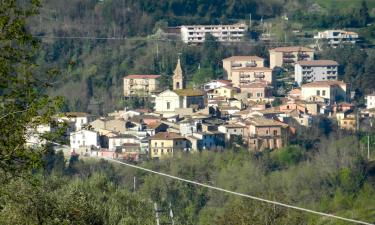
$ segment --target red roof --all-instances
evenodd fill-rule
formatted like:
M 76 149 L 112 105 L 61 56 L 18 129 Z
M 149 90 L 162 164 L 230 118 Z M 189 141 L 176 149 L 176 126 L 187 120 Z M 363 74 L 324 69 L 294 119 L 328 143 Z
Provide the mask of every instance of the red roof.
M 154 75 L 152 74 L 148 75 L 132 74 L 134 75 L 129 75 L 124 78 L 129 79 L 155 79 L 160 77 L 160 75 Z

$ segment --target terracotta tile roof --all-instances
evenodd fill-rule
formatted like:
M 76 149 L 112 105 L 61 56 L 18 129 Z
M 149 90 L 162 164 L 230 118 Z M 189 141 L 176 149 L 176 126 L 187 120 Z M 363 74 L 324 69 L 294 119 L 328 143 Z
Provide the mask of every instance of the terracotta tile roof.
M 205 93 L 203 91 L 194 89 L 180 89 L 176 90 L 173 90 L 177 95 L 182 96 L 203 96 Z
M 301 89 L 297 88 L 292 90 L 289 92 L 289 95 L 300 95 L 301 93 Z
M 123 77 L 126 79 L 155 79 L 160 77 L 160 75 L 154 75 L 152 74 L 148 75 L 132 74 L 134 75 L 130 75 Z
M 288 127 L 288 125 L 279 121 L 274 120 L 270 119 L 267 119 L 263 117 L 253 117 L 255 118 L 248 119 L 247 122 L 253 125 L 258 126 L 277 126 Z
M 149 137 L 150 140 L 168 140 L 179 139 L 183 139 L 185 138 L 180 135 L 180 134 L 172 132 L 160 132 L 158 133 L 153 136 Z
M 339 65 L 336 61 L 332 60 L 305 60 L 303 61 L 297 61 L 296 64 L 298 64 L 302 66 L 337 66 Z
M 263 71 L 272 72 L 272 69 L 265 67 L 240 67 L 242 68 L 237 68 L 231 70 L 233 71 Z
M 216 80 L 216 81 L 227 85 L 231 85 L 233 83 L 229 80 Z
M 342 81 L 315 81 L 315 82 L 304 84 L 303 83 L 302 88 L 311 87 L 324 87 L 337 85 L 336 86 L 346 85 L 347 84 Z
M 223 61 L 248 61 L 246 60 L 250 61 L 253 60 L 260 61 L 258 60 L 263 60 L 265 59 L 257 56 L 233 56 L 223 59 Z
M 310 52 L 314 52 L 314 50 L 306 47 L 300 46 L 290 46 L 288 47 L 280 47 L 268 50 L 270 51 L 281 52 L 296 52 L 301 51 Z

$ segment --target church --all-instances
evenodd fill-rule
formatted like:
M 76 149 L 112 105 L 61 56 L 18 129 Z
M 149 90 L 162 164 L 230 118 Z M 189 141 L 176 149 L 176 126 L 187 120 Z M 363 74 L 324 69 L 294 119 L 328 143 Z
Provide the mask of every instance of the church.
M 167 117 L 182 113 L 186 113 L 193 112 L 198 109 L 201 109 L 205 107 L 205 92 L 201 90 L 197 89 L 185 89 L 186 85 L 181 65 L 180 58 L 178 58 L 176 67 L 174 71 L 173 78 L 173 90 L 166 90 L 160 93 L 155 99 L 155 111 L 158 113 L 163 114 L 163 117 Z

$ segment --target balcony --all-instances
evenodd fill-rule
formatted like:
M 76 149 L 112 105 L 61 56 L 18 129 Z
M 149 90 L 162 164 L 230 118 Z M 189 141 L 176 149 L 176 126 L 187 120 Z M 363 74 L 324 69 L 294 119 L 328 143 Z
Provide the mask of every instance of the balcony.
M 247 64 L 246 62 L 246 67 L 255 67 L 258 65 L 254 62 L 248 62 Z
M 265 75 L 262 73 L 255 73 L 254 76 L 256 78 L 261 78 L 261 79 L 265 78 Z
M 311 58 L 309 57 L 311 56 L 305 53 L 301 53 L 297 55 L 299 56 L 298 57 L 301 59 Z
M 286 58 L 295 58 L 295 55 L 291 53 L 284 53 L 283 57 Z

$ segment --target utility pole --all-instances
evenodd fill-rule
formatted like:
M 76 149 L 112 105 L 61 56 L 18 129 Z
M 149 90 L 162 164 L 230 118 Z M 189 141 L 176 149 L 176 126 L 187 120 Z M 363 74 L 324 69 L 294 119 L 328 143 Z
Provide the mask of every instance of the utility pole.
M 133 190 L 135 193 L 136 189 L 136 176 L 134 176 L 133 179 Z
M 368 135 L 368 136 L 367 140 L 368 138 L 367 143 L 368 141 L 367 146 L 367 159 L 370 160 L 370 135 L 369 137 L 370 132 L 369 130 Z M 372 128 L 372 121 L 370 121 L 370 128 L 371 126 L 370 131 Z
M 155 215 L 156 217 L 156 225 L 160 225 L 160 217 L 158 207 L 156 201 L 154 204 Z

